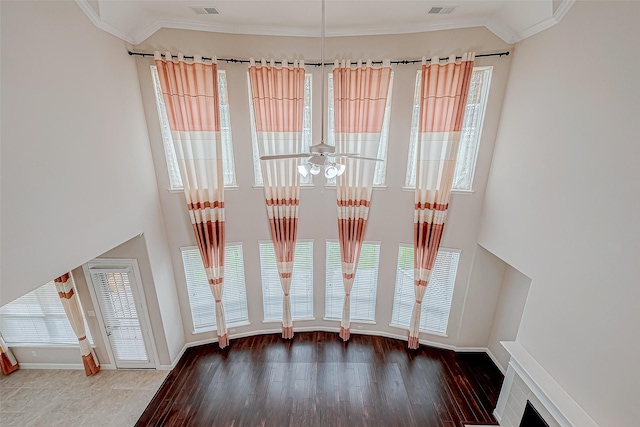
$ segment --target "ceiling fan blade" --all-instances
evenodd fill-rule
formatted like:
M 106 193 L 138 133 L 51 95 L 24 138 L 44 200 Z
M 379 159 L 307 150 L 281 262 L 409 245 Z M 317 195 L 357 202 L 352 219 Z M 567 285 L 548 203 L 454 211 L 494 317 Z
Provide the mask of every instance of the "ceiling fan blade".
M 335 157 L 339 156 L 346 157 L 355 156 L 359 156 L 359 153 L 332 153 L 330 154 L 324 154 L 328 157 Z
M 293 153 L 291 154 L 274 155 L 262 156 L 261 155 L 260 160 L 276 160 L 280 159 L 299 158 L 309 157 L 313 155 L 309 153 Z
M 351 158 L 364 160 L 381 161 L 379 162 L 385 161 L 382 159 L 368 157 L 364 157 L 356 155 L 348 154 L 338 154 L 334 156 L 337 157 Z

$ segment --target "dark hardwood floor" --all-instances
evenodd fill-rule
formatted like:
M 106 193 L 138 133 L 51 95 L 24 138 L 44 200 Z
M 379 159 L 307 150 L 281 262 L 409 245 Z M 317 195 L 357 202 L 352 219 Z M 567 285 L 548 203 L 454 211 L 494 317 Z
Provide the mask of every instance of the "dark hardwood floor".
M 137 426 L 406 426 L 461 427 L 465 424 L 497 424 L 491 415 L 504 377 L 485 353 L 461 353 L 424 346 L 412 351 L 408 350 L 406 342 L 377 336 L 353 335 L 348 343 L 343 343 L 336 332 L 296 333 L 292 341 L 282 340 L 279 335 L 264 335 L 232 340 L 228 349 L 220 350 L 217 344 L 204 345 L 187 350 L 138 421 Z

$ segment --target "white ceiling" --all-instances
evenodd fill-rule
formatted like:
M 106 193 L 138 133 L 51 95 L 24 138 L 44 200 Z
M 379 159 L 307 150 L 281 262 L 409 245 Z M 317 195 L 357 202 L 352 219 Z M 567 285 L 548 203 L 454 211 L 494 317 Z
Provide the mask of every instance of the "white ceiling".
M 272 35 L 319 36 L 321 27 L 321 0 L 291 0 L 285 1 L 251 0 L 139 0 L 132 1 L 114 0 L 75 0 L 94 23 L 98 27 L 132 44 L 139 44 L 161 28 L 171 28 L 245 34 Z M 385 1 L 367 0 L 326 0 L 326 34 L 332 36 L 412 33 L 437 30 L 484 26 L 506 42 L 514 43 L 556 24 L 576 0 L 389 0 Z M 428 14 L 429 9 L 435 6 L 458 6 L 451 14 Z M 190 7 L 214 7 L 219 11 L 219 15 L 198 15 Z

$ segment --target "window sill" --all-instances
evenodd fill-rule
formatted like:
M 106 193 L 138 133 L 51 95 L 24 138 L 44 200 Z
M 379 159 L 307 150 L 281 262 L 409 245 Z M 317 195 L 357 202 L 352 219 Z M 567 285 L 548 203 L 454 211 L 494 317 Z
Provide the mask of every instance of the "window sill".
M 375 185 L 371 188 L 373 188 L 373 190 L 385 190 L 389 187 L 385 185 Z M 336 185 L 330 185 L 326 184 L 325 186 L 324 184 L 324 188 L 329 189 L 335 189 L 336 187 Z
M 292 320 L 293 322 L 306 321 L 314 321 L 316 320 L 315 317 L 307 317 L 303 318 L 293 318 Z M 262 322 L 263 324 L 272 323 L 282 323 L 282 320 L 263 320 Z
M 353 324 L 367 324 L 374 325 L 378 324 L 374 321 L 364 320 L 357 320 L 351 319 L 350 323 Z M 324 317 L 323 320 L 328 321 L 336 321 L 341 322 L 341 319 L 339 318 L 330 318 Z
M 463 190 L 455 189 L 451 191 L 451 194 L 455 194 L 470 195 L 475 193 L 475 190 Z M 411 192 L 415 192 L 415 187 L 408 187 L 404 186 L 402 187 L 403 191 Z
M 448 335 L 446 334 L 434 331 L 420 329 L 419 331 L 420 333 L 424 333 L 430 335 L 448 338 Z M 397 324 L 391 323 L 390 322 L 389 326 L 395 328 L 401 329 L 407 331 L 408 331 L 409 327 L 410 326 L 405 326 Z
M 193 335 L 209 332 L 213 332 L 217 331 L 217 329 L 214 325 L 213 327 L 205 327 L 197 329 L 196 329 L 192 332 L 192 336 Z M 244 321 L 240 321 L 227 324 L 227 329 L 229 329 L 233 327 L 236 327 L 247 326 L 251 324 L 248 320 L 242 320 Z
M 315 188 L 315 185 L 313 184 L 303 184 L 299 185 L 300 190 L 301 189 L 311 189 Z M 263 190 L 265 186 L 261 185 L 253 185 L 252 188 L 257 189 Z
M 166 190 L 170 193 L 183 193 L 185 189 L 181 188 L 170 188 Z M 235 186 L 226 186 L 225 185 L 224 190 L 233 190 L 231 191 L 239 190 L 239 186 L 237 185 L 233 185 Z
M 7 343 L 7 346 L 11 348 L 48 348 L 46 349 L 53 348 L 73 348 L 78 349 L 80 344 L 64 344 L 42 343 Z M 96 348 L 95 344 L 91 343 L 91 348 Z

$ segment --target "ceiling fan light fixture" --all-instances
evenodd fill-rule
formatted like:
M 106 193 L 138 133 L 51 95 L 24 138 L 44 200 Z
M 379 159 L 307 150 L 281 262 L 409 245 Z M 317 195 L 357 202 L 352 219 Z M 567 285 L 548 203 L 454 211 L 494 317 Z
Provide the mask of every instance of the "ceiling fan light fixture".
M 311 164 L 310 167 L 310 173 L 313 175 L 318 175 L 320 172 L 320 166 L 316 164 Z
M 308 176 L 311 169 L 311 166 L 307 163 L 306 163 L 298 166 L 298 171 L 303 177 L 307 177 Z
M 331 179 L 336 177 L 338 172 L 338 170 L 335 165 L 336 164 L 327 164 L 325 167 L 325 171 L 324 173 L 326 178 Z
M 336 164 L 337 172 L 337 176 L 341 176 L 345 171 L 346 167 L 344 164 Z

